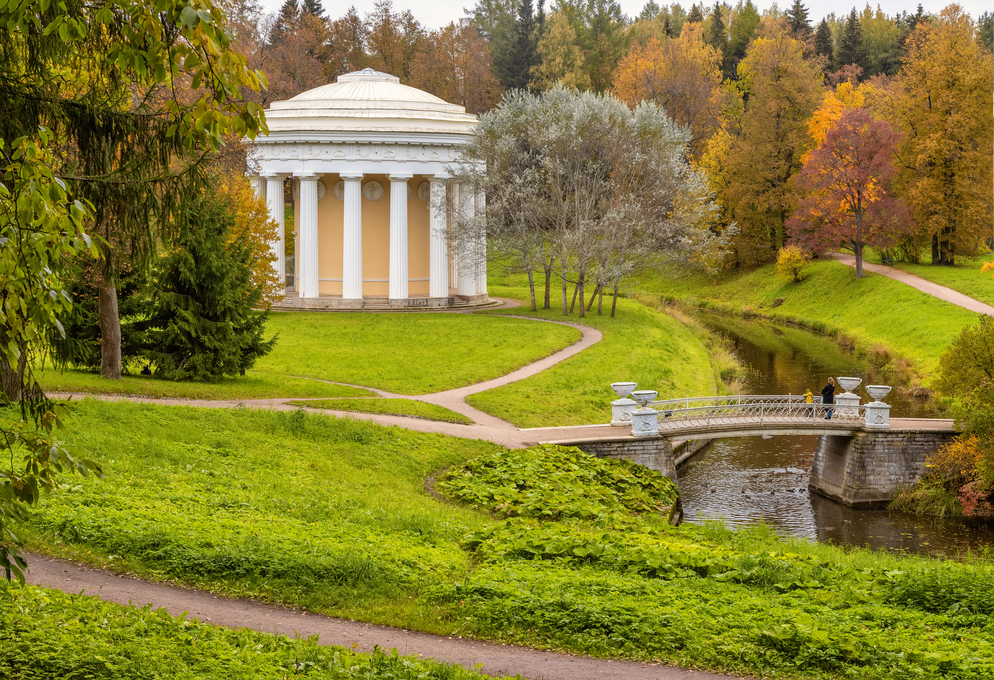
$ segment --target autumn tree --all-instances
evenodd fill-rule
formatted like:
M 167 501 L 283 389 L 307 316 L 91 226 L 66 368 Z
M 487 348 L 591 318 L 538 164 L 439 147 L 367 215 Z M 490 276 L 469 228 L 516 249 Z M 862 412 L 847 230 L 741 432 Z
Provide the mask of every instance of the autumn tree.
M 696 3 L 695 3 L 688 14 L 686 20 L 687 23 L 696 23 L 701 24 L 704 20 L 704 15 L 702 7 Z
M 729 50 L 728 70 L 726 70 L 726 77 L 735 77 L 737 66 L 745 56 L 749 44 L 754 37 L 760 22 L 760 15 L 752 0 L 747 0 L 744 4 L 740 0 L 730 29 Z
M 324 22 L 309 14 L 300 13 L 291 26 L 282 29 L 278 40 L 261 51 L 252 62 L 268 75 L 268 88 L 259 99 L 261 104 L 287 100 L 309 89 L 326 84 L 325 66 L 322 56 L 327 37 L 327 28 Z
M 342 17 L 328 22 L 326 43 L 323 55 L 325 62 L 323 69 L 326 80 L 332 81 L 339 75 L 360 70 L 366 66 L 369 60 L 366 51 L 366 43 L 368 39 L 368 28 L 353 5 Z
M 557 12 L 549 22 L 548 28 L 538 45 L 538 52 L 541 59 L 540 63 L 533 67 L 530 87 L 540 91 L 548 90 L 558 84 L 570 89 L 585 90 L 590 89 L 591 84 L 584 62 L 583 55 L 576 41 L 576 33 L 564 12 Z
M 589 46 L 586 51 L 585 60 L 592 89 L 597 92 L 603 92 L 611 86 L 615 70 L 624 51 L 625 45 L 624 27 L 625 17 L 617 0 L 592 0 L 589 7 Z
M 781 21 L 765 21 L 762 35 L 754 40 L 745 59 L 739 65 L 739 89 L 746 100 L 740 122 L 728 131 L 731 137 L 725 158 L 721 160 L 727 180 L 720 198 L 730 215 L 738 224 L 740 234 L 737 240 L 739 261 L 745 263 L 768 262 L 784 244 L 784 224 L 796 207 L 796 194 L 790 179 L 800 169 L 804 154 L 812 146 L 805 124 L 818 105 L 822 95 L 819 74 L 814 66 L 803 58 L 803 45 L 795 39 L 786 23 Z
M 484 40 L 474 25 L 464 19 L 457 23 L 453 22 L 441 30 L 430 32 L 423 49 L 416 57 L 411 69 L 410 85 L 427 91 L 447 101 L 460 104 L 470 112 L 479 114 L 490 109 L 500 101 L 503 90 L 494 73 L 491 63 L 491 54 Z
M 678 124 L 689 125 L 691 132 L 690 147 L 691 155 L 698 155 L 717 128 L 724 103 L 721 88 L 721 56 L 709 45 L 704 42 L 701 24 L 687 22 L 678 38 L 663 43 L 653 39 L 643 48 L 630 50 L 618 67 L 613 89 L 615 95 L 633 107 L 642 101 L 652 101 L 663 107 Z
M 486 41 L 490 51 L 495 74 L 503 87 L 510 87 L 510 70 L 513 50 L 516 43 L 516 20 L 518 4 L 517 0 L 478 0 L 470 13 L 472 24 Z
M 886 122 L 874 119 L 868 110 L 857 108 L 846 111 L 827 133 L 821 145 L 813 151 L 797 179 L 797 185 L 804 194 L 797 209 L 788 223 L 790 236 L 816 251 L 843 245 L 855 254 L 857 278 L 863 278 L 863 251 L 866 246 L 888 247 L 901 233 L 910 230 L 910 216 L 903 203 L 894 197 L 890 185 L 895 172 L 893 151 L 899 143 L 899 137 Z
M 392 74 L 405 81 L 409 79 L 411 67 L 427 36 L 427 31 L 416 19 L 410 11 L 394 12 L 392 0 L 377 0 L 373 11 L 366 16 L 367 29 L 366 42 L 371 65 L 378 70 Z
M 944 9 L 935 22 L 919 22 L 906 43 L 907 52 L 900 74 L 901 91 L 896 104 L 895 119 L 905 138 L 899 154 L 903 169 L 901 183 L 919 229 L 931 241 L 932 263 L 952 265 L 957 254 L 972 254 L 982 239 L 990 235 L 992 207 L 991 139 L 993 134 L 990 107 L 994 69 L 991 52 L 983 48 L 977 38 L 976 26 L 957 4 Z
M 835 89 L 825 93 L 821 104 L 808 121 L 807 128 L 816 147 L 823 142 L 828 131 L 833 127 L 846 111 L 858 108 L 867 108 L 867 94 L 872 92 L 872 86 L 866 83 L 854 86 L 852 82 L 847 80 L 837 85 Z

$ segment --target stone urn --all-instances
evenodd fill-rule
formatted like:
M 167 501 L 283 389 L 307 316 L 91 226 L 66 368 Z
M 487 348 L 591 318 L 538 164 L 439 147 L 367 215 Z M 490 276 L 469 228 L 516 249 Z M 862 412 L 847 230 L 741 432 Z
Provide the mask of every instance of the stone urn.
M 638 403 L 628 397 L 637 386 L 636 382 L 616 382 L 611 384 L 611 388 L 619 398 L 611 402 L 612 410 L 611 426 L 629 426 L 631 423 L 632 413 Z
M 836 416 L 854 418 L 858 417 L 858 406 L 860 402 L 860 396 L 853 392 L 862 382 L 861 378 L 855 377 L 837 377 L 838 384 L 846 391 L 835 396 L 835 401 L 838 405 L 835 411 Z
M 658 393 L 651 390 L 637 390 L 632 392 L 631 396 L 637 402 L 640 407 L 632 412 L 632 435 L 636 437 L 646 437 L 658 435 L 658 412 L 648 407 L 655 399 Z
M 880 400 L 887 396 L 892 389 L 890 386 L 876 385 L 868 385 L 864 387 L 874 400 L 874 401 L 866 405 L 865 420 L 865 427 L 869 429 L 889 429 L 889 416 L 890 406 Z

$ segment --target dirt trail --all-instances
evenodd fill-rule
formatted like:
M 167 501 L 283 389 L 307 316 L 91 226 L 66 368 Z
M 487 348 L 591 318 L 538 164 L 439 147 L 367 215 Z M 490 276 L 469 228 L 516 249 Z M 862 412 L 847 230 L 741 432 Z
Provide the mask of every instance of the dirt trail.
M 863 266 L 864 270 L 890 278 L 915 288 L 929 295 L 974 312 L 994 316 L 994 307 L 947 287 L 935 283 L 899 269 L 882 265 L 868 264 L 864 259 Z M 855 256 L 843 253 L 832 253 L 832 257 L 841 262 L 850 266 L 855 266 Z
M 187 611 L 189 617 L 220 626 L 252 629 L 260 632 L 305 637 L 318 635 L 320 644 L 342 646 L 368 652 L 376 646 L 389 650 L 395 648 L 402 654 L 423 656 L 473 669 L 482 663 L 484 673 L 491 675 L 521 675 L 532 680 L 720 680 L 734 677 L 693 671 L 667 666 L 598 659 L 537 650 L 519 646 L 494 644 L 456 637 L 444 637 L 312 614 L 249 600 L 226 599 L 204 592 L 147 582 L 36 555 L 29 555 L 30 572 L 27 577 L 28 583 L 72 593 L 81 593 L 124 605 L 162 607 L 175 617 Z

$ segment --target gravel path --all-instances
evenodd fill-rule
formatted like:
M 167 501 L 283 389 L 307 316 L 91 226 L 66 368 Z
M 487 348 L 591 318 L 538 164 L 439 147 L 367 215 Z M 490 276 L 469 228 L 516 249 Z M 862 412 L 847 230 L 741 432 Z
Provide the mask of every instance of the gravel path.
M 910 273 L 889 266 L 870 264 L 864 260 L 863 265 L 864 270 L 890 278 L 913 287 L 929 295 L 974 312 L 994 316 L 994 307 L 954 290 L 927 280 Z M 855 266 L 855 257 L 849 254 L 841 253 L 831 253 L 835 259 L 850 266 Z
M 438 636 L 318 615 L 248 600 L 225 599 L 205 592 L 152 583 L 37 555 L 29 555 L 28 582 L 40 586 L 93 596 L 123 605 L 160 607 L 177 617 L 185 612 L 203 622 L 233 628 L 246 628 L 266 633 L 306 636 L 318 635 L 320 644 L 349 647 L 356 645 L 359 651 L 368 652 L 375 646 L 388 650 L 396 648 L 399 653 L 423 656 L 473 669 L 482 663 L 484 673 L 491 675 L 521 675 L 532 680 L 720 680 L 734 677 L 687 670 L 669 666 L 606 660 L 537 650 L 520 646 L 492 644 L 464 638 Z

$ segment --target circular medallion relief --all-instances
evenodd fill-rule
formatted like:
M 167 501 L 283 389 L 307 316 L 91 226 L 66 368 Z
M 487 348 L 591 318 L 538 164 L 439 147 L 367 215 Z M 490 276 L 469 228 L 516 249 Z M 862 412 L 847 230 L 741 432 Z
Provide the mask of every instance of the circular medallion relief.
M 378 201 L 383 197 L 384 193 L 382 185 L 376 181 L 370 181 L 362 186 L 362 195 L 368 200 L 372 202 Z
M 412 198 L 413 194 L 413 190 L 409 182 L 406 184 L 407 190 L 407 197 L 408 199 Z
M 334 186 L 333 190 L 333 194 L 336 199 L 340 201 L 344 201 L 344 193 L 345 189 L 343 180 L 339 180 Z
M 418 196 L 421 201 L 427 202 L 430 197 L 430 182 L 424 181 L 419 184 L 417 191 Z
M 327 188 L 322 180 L 318 180 L 316 183 L 317 200 L 322 200 L 327 194 Z M 299 199 L 300 195 L 300 180 L 295 180 L 293 183 L 293 195 L 295 199 Z

